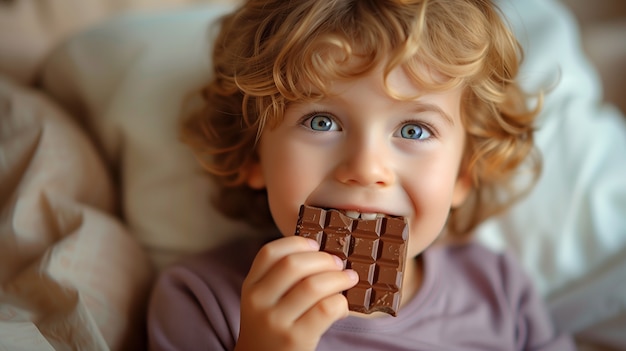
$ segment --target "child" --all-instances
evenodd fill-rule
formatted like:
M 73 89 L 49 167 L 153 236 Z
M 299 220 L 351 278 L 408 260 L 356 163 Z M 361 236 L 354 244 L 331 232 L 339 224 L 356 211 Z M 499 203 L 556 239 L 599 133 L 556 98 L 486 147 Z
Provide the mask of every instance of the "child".
M 518 265 L 506 254 L 496 254 L 467 239 L 474 228 L 485 218 L 503 209 L 519 196 L 508 188 L 514 172 L 533 154 L 533 123 L 538 110 L 526 108 L 525 98 L 515 80 L 521 55 L 520 47 L 490 0 L 291 0 L 251 0 L 223 19 L 213 52 L 213 79 L 203 91 L 204 108 L 188 120 L 183 135 L 221 187 L 217 205 L 225 214 L 281 235 L 267 239 L 237 241 L 170 268 L 158 280 L 150 303 L 148 325 L 151 349 L 273 350 L 574 350 L 570 338 L 556 334 L 543 303 Z M 399 316 L 350 313 L 342 292 L 357 284 L 359 277 L 335 256 L 320 251 L 316 242 L 294 235 L 300 204 L 337 209 L 353 217 L 370 218 L 382 214 L 406 217 L 409 228 L 408 252 Z

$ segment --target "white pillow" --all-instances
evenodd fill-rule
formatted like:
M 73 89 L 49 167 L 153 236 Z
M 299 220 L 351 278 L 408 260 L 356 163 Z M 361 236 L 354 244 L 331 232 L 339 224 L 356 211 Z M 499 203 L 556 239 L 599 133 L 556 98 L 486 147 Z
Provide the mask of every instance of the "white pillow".
M 207 24 L 232 8 L 224 5 L 192 6 L 178 11 L 128 14 L 74 37 L 52 55 L 44 67 L 44 84 L 47 90 L 65 104 L 93 134 L 103 149 L 105 158 L 117 172 L 121 188 L 123 215 L 131 230 L 147 249 L 157 267 L 161 268 L 181 256 L 207 248 L 229 237 L 251 232 L 247 226 L 227 220 L 211 208 L 210 199 L 212 185 L 201 171 L 189 149 L 178 141 L 178 120 L 184 96 L 208 80 L 210 41 Z
M 549 302 L 557 322 L 562 329 L 583 333 L 614 315 L 624 314 L 626 287 L 618 284 L 625 281 L 626 260 L 622 258 L 626 248 L 626 128 L 623 117 L 616 109 L 600 105 L 600 85 L 596 74 L 582 54 L 577 28 L 570 14 L 557 2 L 546 0 L 501 0 L 500 4 L 526 50 L 526 59 L 520 75 L 528 91 L 554 86 L 546 98 L 536 138 L 545 162 L 543 175 L 533 192 L 508 213 L 485 223 L 478 230 L 478 238 L 493 248 L 514 250 Z M 202 176 L 188 149 L 176 140 L 176 122 L 183 95 L 207 80 L 209 44 L 206 34 L 207 23 L 231 8 L 208 5 L 165 14 L 134 15 L 118 19 L 90 32 L 76 36 L 52 56 L 44 72 L 46 88 L 73 108 L 84 120 L 102 145 L 107 158 L 119 170 L 124 202 L 124 215 L 131 229 L 150 251 L 156 262 L 161 266 L 176 257 L 212 246 L 230 236 L 253 232 L 249 227 L 223 219 L 211 206 L 207 198 L 213 186 Z M 567 311 L 572 305 L 582 309 L 573 319 Z M 611 307 L 600 311 L 596 308 L 598 303 Z
M 578 28 L 572 16 L 558 1 L 518 1 L 508 2 L 501 1 L 503 10 L 521 41 L 526 53 L 526 60 L 522 68 L 521 78 L 527 90 L 534 91 L 542 87 L 553 87 L 547 93 L 536 136 L 544 163 L 543 174 L 530 195 L 505 214 L 484 223 L 478 230 L 478 238 L 496 250 L 507 248 L 514 251 L 537 283 L 537 287 L 548 299 L 553 315 L 561 328 L 579 331 L 604 322 L 603 328 L 590 330 L 579 335 L 588 339 L 599 339 L 621 349 L 626 348 L 626 257 L 626 118 L 614 107 L 601 104 L 601 86 L 598 76 L 582 53 Z

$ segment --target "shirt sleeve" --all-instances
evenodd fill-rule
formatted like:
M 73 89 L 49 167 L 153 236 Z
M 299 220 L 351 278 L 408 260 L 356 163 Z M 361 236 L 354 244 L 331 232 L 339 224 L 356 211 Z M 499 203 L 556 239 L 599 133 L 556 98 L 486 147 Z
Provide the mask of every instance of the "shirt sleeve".
M 542 298 L 535 289 L 530 279 L 512 256 L 506 254 L 502 256 L 501 267 L 506 294 L 510 299 L 511 309 L 515 317 L 516 325 L 515 335 L 516 339 L 516 350 L 523 351 L 533 350 L 540 351 L 560 351 L 577 350 L 570 335 L 557 331 Z
M 239 323 L 239 293 L 224 281 L 219 290 L 215 291 L 211 286 L 216 286 L 193 270 L 185 267 L 176 267 L 163 273 L 156 283 L 149 303 L 147 325 L 148 342 L 150 350 L 230 350 L 234 349 Z
M 148 344 L 150 350 L 234 350 L 239 333 L 241 287 L 256 254 L 262 245 L 275 237 L 263 237 L 238 239 L 189 259 L 169 268 L 162 272 L 153 289 L 148 308 L 147 323 Z
M 239 335 L 241 286 L 256 253 L 263 242 L 235 242 L 192 258 L 163 271 L 154 286 L 148 308 L 147 327 L 149 350 L 233 350 Z

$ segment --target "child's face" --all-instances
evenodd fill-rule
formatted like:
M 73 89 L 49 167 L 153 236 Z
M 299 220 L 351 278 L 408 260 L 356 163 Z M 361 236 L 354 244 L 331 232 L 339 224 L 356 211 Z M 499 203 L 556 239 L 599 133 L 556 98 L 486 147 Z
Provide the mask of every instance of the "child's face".
M 464 142 L 464 130 L 460 116 L 461 88 L 439 93 L 422 91 L 410 81 L 402 69 L 398 68 L 389 75 L 388 84 L 393 91 L 412 96 L 422 94 L 419 98 L 410 101 L 393 99 L 384 90 L 381 70 L 374 70 L 371 74 L 355 80 L 334 83 L 332 90 L 334 94 L 318 102 L 289 105 L 285 113 L 284 121 L 274 129 L 266 128 L 262 134 L 259 147 L 260 162 L 252 170 L 248 184 L 254 188 L 266 187 L 272 215 L 281 233 L 286 236 L 294 234 L 300 204 L 366 213 L 381 213 L 407 217 L 410 229 L 409 258 L 417 255 L 436 239 L 443 227 L 451 207 L 460 205 L 469 191 L 468 182 L 458 177 Z

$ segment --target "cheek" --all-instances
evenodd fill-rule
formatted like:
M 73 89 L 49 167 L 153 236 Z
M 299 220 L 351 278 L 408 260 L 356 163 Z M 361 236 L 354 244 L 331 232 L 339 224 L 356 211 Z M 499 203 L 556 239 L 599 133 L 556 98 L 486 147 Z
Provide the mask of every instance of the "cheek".
M 270 209 L 275 222 L 283 235 L 292 235 L 296 225 L 300 205 L 306 202 L 309 196 L 321 182 L 322 173 L 320 161 L 314 152 L 295 143 L 278 143 L 269 140 L 285 140 L 277 136 L 271 139 L 273 135 L 269 133 L 267 141 L 262 144 L 260 149 L 262 170 L 265 180 Z
M 457 177 L 457 167 L 455 163 L 432 160 L 431 161 L 420 163 L 424 166 L 418 171 L 407 182 L 406 188 L 415 211 L 410 223 L 410 233 L 411 237 L 410 248 L 411 257 L 418 254 L 435 240 L 441 232 L 448 217 L 452 202 L 453 192 Z
M 445 177 L 437 177 L 430 176 L 423 177 L 419 183 L 412 188 L 412 202 L 416 209 L 416 217 L 423 225 L 423 230 L 427 228 L 426 232 L 439 232 L 449 212 L 451 205 L 452 192 L 453 184 Z

